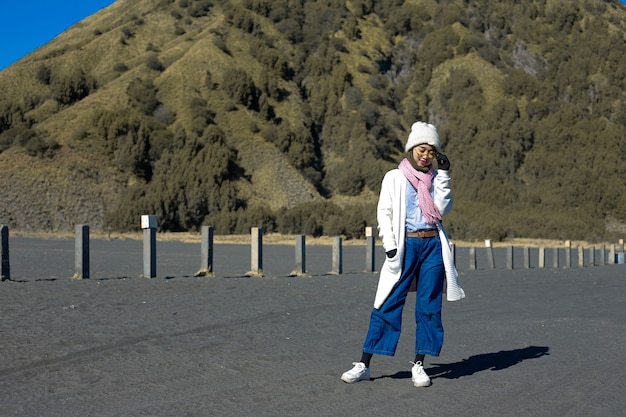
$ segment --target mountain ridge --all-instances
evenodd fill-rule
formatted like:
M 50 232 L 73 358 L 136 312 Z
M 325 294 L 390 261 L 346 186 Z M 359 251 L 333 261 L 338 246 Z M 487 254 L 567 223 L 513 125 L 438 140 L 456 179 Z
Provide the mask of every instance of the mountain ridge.
M 626 121 L 624 78 L 624 6 L 614 1 L 535 1 L 467 4 L 461 1 L 338 2 L 165 0 L 116 1 L 0 73 L 0 88 L 8 93 L 0 100 L 0 183 L 8 196 L 0 206 L 0 221 L 23 230 L 71 230 L 76 223 L 88 223 L 97 229 L 134 230 L 140 214 L 158 214 L 164 231 L 196 230 L 202 224 L 214 224 L 220 233 L 241 233 L 252 224 L 283 233 L 341 234 L 358 237 L 364 225 L 375 225 L 375 202 L 382 174 L 399 162 L 411 121 L 421 119 L 438 125 L 446 153 L 451 157 L 455 209 L 446 221 L 452 237 L 501 239 L 515 237 L 594 240 L 609 237 L 626 231 L 626 193 L 623 138 Z M 570 147 L 597 150 L 592 157 L 571 153 Z M 615 169 L 602 166 L 610 160 Z M 581 176 L 589 182 L 579 187 Z

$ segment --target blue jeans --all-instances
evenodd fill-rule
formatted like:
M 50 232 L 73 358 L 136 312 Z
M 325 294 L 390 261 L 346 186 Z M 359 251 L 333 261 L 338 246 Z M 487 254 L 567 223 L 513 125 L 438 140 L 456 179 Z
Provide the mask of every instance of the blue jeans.
M 394 356 L 401 331 L 402 312 L 413 278 L 417 278 L 417 285 L 415 311 L 416 329 L 415 354 L 439 356 L 443 343 L 443 327 L 441 318 L 443 283 L 445 274 L 442 257 L 440 237 L 426 238 L 416 238 L 410 237 L 406 240 L 405 252 L 401 277 L 392 290 L 388 297 L 380 308 L 372 310 L 368 332 L 363 347 L 363 352 L 390 356 Z

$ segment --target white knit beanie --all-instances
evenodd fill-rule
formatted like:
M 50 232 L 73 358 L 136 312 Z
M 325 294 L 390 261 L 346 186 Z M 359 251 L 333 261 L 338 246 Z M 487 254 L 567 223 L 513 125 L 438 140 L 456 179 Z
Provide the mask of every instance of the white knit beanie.
M 428 144 L 434 147 L 437 151 L 441 151 L 441 142 L 436 128 L 431 124 L 423 122 L 415 122 L 412 126 L 405 148 L 405 152 L 409 152 L 414 147 L 421 144 Z

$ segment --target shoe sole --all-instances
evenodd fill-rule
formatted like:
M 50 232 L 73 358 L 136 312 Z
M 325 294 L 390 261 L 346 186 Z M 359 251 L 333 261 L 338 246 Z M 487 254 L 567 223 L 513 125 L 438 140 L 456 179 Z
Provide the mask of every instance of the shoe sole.
M 431 381 L 418 382 L 414 381 L 413 382 L 414 387 L 429 387 L 431 385 Z
M 352 379 L 342 376 L 341 379 L 343 381 L 349 384 L 350 384 L 366 380 L 370 380 L 372 378 L 368 377 L 366 378 Z

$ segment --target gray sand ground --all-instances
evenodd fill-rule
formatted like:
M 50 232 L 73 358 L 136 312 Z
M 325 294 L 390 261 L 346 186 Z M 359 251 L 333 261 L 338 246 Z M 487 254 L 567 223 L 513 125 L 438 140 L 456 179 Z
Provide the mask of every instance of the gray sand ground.
M 497 252 L 498 270 L 459 268 L 467 299 L 444 305 L 445 344 L 440 358 L 427 358 L 426 369 L 434 380 L 430 388 L 413 388 L 409 373 L 413 351 L 413 293 L 404 311 L 405 326 L 396 357 L 374 356 L 371 380 L 349 385 L 338 379 L 359 358 L 378 275 L 364 272 L 364 247 L 344 247 L 344 275 L 331 275 L 330 247 L 307 248 L 308 277 L 287 277 L 294 266 L 294 247 L 277 245 L 264 248 L 264 278 L 245 278 L 250 267 L 248 246 L 234 245 L 215 247 L 216 278 L 192 277 L 199 266 L 199 244 L 159 243 L 158 279 L 142 279 L 141 241 L 92 241 L 92 279 L 72 282 L 74 262 L 73 240 L 11 238 L 12 281 L 0 283 L 0 416 L 347 416 L 358 415 L 491 416 L 618 416 L 626 409 L 624 358 L 626 354 L 626 268 L 624 264 L 580 268 L 504 269 L 503 252 Z M 467 265 L 467 254 L 459 253 L 456 264 Z

